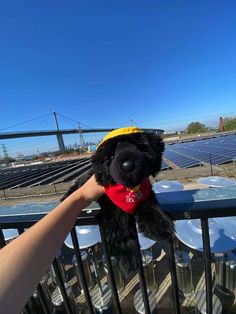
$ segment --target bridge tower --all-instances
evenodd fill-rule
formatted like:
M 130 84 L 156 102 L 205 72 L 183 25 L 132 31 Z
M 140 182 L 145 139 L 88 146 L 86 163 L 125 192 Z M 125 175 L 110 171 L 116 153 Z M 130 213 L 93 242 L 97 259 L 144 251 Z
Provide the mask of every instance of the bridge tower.
M 85 143 L 83 135 L 81 129 L 80 123 L 78 121 L 78 127 L 80 139 L 80 144 L 83 149 L 85 148 Z
M 65 151 L 65 147 L 63 138 L 62 134 L 58 132 L 56 136 L 57 136 L 57 140 L 59 148 L 60 151 L 63 152 Z M 59 128 L 58 120 L 57 119 L 56 112 L 53 111 L 54 116 L 56 124 L 57 131 L 60 131 Z

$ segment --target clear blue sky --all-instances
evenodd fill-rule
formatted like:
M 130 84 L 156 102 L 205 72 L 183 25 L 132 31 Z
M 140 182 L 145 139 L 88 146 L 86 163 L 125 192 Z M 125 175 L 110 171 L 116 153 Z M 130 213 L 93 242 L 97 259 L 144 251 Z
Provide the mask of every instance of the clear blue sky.
M 189 122 L 196 121 L 213 123 L 217 117 L 236 114 L 236 1 L 179 0 L 115 1 L 88 1 L 8 0 L 0 3 L 0 130 L 13 131 L 40 129 L 54 129 L 55 125 L 51 113 L 52 109 L 71 119 L 92 127 L 119 127 L 129 124 L 130 118 L 143 127 L 153 127 L 171 130 L 186 126 Z M 45 138 L 35 140 L 32 138 L 28 140 L 18 140 L 0 141 L 6 145 L 10 152 L 29 150 L 33 143 L 38 143 L 39 150 L 43 150 L 43 143 L 47 149 L 53 139 Z M 76 126 L 73 121 L 60 117 L 59 122 L 61 128 L 68 128 Z M 24 124 L 18 124 L 42 116 L 43 117 Z M 79 141 L 74 137 L 71 142 Z M 7 128 L 14 125 L 18 125 L 13 128 Z

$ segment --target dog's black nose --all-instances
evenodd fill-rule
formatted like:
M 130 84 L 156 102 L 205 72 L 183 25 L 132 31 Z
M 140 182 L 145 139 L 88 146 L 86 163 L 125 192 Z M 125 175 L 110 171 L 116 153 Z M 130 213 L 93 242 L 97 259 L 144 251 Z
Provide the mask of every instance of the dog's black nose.
M 121 166 L 123 170 L 129 172 L 133 170 L 134 170 L 135 164 L 133 160 L 126 160 L 122 162 Z

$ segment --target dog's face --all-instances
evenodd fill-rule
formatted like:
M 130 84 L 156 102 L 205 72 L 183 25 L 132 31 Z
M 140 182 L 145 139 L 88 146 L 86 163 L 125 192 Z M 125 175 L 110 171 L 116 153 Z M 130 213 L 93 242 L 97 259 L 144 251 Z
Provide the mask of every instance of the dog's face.
M 109 170 L 111 176 L 115 182 L 120 183 L 128 187 L 133 187 L 140 183 L 144 178 L 148 176 L 148 161 L 146 157 L 143 153 L 139 151 L 136 145 L 127 141 L 122 142 L 118 142 L 115 150 L 114 155 L 110 163 Z
M 116 183 L 122 184 L 128 187 L 133 187 L 141 183 L 144 179 L 150 175 L 156 175 L 161 167 L 162 154 L 164 150 L 164 144 L 160 136 L 153 133 L 142 132 L 142 133 L 129 134 L 117 136 L 108 140 L 99 146 L 92 158 L 92 164 L 95 176 L 98 183 L 104 186 Z

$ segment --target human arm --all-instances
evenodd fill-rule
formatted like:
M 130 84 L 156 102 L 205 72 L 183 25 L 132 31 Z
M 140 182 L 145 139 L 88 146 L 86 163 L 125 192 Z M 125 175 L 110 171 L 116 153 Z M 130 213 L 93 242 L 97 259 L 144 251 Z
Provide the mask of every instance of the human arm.
M 27 301 L 43 275 L 47 270 L 50 264 L 63 243 L 65 238 L 73 226 L 77 217 L 81 213 L 82 209 L 87 207 L 92 201 L 96 199 L 104 193 L 104 188 L 96 183 L 93 175 L 84 185 L 73 193 L 48 214 L 33 226 L 12 242 L 0 250 L 0 305 L 1 311 L 6 314 L 19 313 Z

